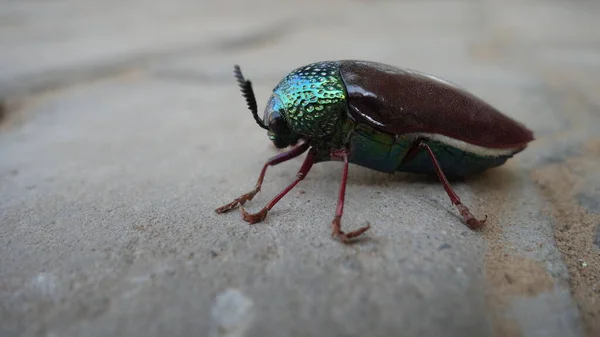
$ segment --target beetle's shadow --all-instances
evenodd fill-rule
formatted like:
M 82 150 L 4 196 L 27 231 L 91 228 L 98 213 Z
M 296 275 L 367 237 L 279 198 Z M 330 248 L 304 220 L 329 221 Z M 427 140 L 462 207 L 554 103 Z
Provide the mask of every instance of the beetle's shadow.
M 426 195 L 419 195 L 419 202 L 425 203 L 434 208 L 442 208 L 461 222 L 464 221 L 450 201 L 439 178 L 434 174 L 424 174 L 397 172 L 393 173 L 385 173 L 372 170 L 359 166 L 350 164 L 348 183 L 349 189 L 359 189 L 363 187 L 378 188 L 395 191 L 400 187 L 413 188 L 415 184 L 423 188 L 433 187 L 439 189 L 441 197 L 434 198 Z M 483 198 L 488 190 L 502 194 L 516 186 L 519 180 L 519 172 L 517 168 L 501 166 L 465 177 L 446 177 L 457 194 L 462 198 L 461 186 L 468 185 L 472 190 L 476 198 Z M 333 167 L 321 170 L 321 178 L 340 181 L 339 170 Z
M 383 186 L 408 185 L 416 183 L 427 185 L 442 185 L 436 174 L 424 174 L 400 172 L 387 173 L 371 170 L 370 169 L 351 164 L 349 178 L 349 183 L 358 186 Z M 448 177 L 449 183 L 463 182 L 467 180 L 463 178 Z
M 351 164 L 347 183 L 358 186 L 382 186 L 409 185 L 415 183 L 429 186 L 436 185 L 443 186 L 441 182 L 436 174 L 425 174 L 401 172 L 387 173 L 375 171 L 370 169 Z M 475 186 L 489 185 L 489 187 L 499 190 L 513 185 L 518 179 L 518 172 L 513 168 L 502 167 L 491 168 L 483 172 L 473 174 L 465 177 L 445 175 L 451 186 L 468 184 Z M 334 178 L 340 179 L 336 175 Z M 326 176 L 332 175 L 328 173 Z

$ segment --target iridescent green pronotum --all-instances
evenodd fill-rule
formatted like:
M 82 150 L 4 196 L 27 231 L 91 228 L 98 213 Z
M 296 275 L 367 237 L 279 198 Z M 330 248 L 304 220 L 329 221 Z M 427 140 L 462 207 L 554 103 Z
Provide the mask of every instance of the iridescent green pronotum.
M 261 120 L 258 115 L 257 106 L 251 83 L 244 78 L 238 65 L 234 66 L 234 73 L 249 107 L 258 125 L 264 129 L 276 147 L 291 149 L 269 159 L 264 165 L 254 189 L 217 209 L 218 213 L 226 212 L 249 201 L 260 191 L 267 168 L 308 152 L 295 180 L 257 213 L 251 214 L 241 207 L 243 219 L 251 223 L 261 222 L 273 206 L 306 176 L 313 164 L 329 160 L 342 161 L 344 165 L 336 212 L 332 224 L 332 235 L 343 242 L 364 233 L 370 226 L 346 233 L 341 230 L 341 221 L 349 163 L 384 172 L 407 172 L 437 175 L 449 197 L 471 229 L 480 228 L 488 217 L 478 220 L 461 201 L 450 186 L 447 177 L 462 177 L 501 165 L 518 152 L 522 151 L 533 138 L 533 133 L 521 124 L 506 116 L 484 101 L 447 81 L 419 72 L 368 61 L 343 60 L 318 62 L 295 69 L 282 79 L 274 89 Z

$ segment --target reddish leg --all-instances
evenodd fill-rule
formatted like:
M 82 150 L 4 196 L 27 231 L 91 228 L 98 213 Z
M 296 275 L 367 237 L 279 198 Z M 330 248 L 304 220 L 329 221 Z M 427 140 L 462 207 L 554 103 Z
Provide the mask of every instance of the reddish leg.
M 440 166 L 432 150 L 426 143 L 421 141 L 418 145 L 420 148 L 425 149 L 428 153 L 435 167 L 436 172 L 438 177 L 447 193 L 452 203 L 457 207 L 464 219 L 468 227 L 472 229 L 476 229 L 482 227 L 487 219 L 487 214 L 483 220 L 476 219 L 466 206 L 462 204 L 459 197 L 456 194 L 451 187 Z
M 352 238 L 359 236 L 370 228 L 370 224 L 357 230 L 348 233 L 344 233 L 341 229 L 341 218 L 343 214 L 344 203 L 345 197 L 345 192 L 347 181 L 349 161 L 348 160 L 348 151 L 344 149 L 340 151 L 336 151 L 332 153 L 332 157 L 340 158 L 344 161 L 344 165 L 341 183 L 340 186 L 336 211 L 334 219 L 331 224 L 332 226 L 332 236 L 337 239 L 344 243 L 346 243 Z
M 252 214 L 246 212 L 244 208 L 240 206 L 243 217 L 244 220 L 252 224 L 259 222 L 265 219 L 268 211 L 282 198 L 302 180 L 303 180 L 310 170 L 314 163 L 315 157 L 314 151 L 310 150 L 308 154 L 299 171 L 298 171 L 296 180 L 287 187 L 282 191 L 274 198 L 260 211 L 256 213 Z
M 237 206 L 242 205 L 246 202 L 252 200 L 255 195 L 260 191 L 266 172 L 268 166 L 274 166 L 280 163 L 287 161 L 296 157 L 300 155 L 306 151 L 309 147 L 309 143 L 304 143 L 286 152 L 282 153 L 269 159 L 264 165 L 261 171 L 257 182 L 255 188 L 251 191 L 247 193 L 240 196 L 230 203 L 227 204 L 216 209 L 216 213 L 223 213 L 229 211 Z

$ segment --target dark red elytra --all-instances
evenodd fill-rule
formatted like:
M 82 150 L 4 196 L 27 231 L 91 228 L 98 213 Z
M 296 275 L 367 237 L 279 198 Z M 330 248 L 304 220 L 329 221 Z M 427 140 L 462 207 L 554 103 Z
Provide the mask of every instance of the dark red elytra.
M 393 67 L 378 63 L 365 61 L 342 61 L 340 65 L 340 73 L 345 83 L 348 94 L 348 103 L 351 115 L 355 118 L 383 131 L 393 134 L 424 133 L 438 134 L 479 146 L 494 149 L 523 148 L 534 139 L 532 131 L 516 121 L 505 115 L 489 104 L 479 98 L 455 85 L 423 73 Z

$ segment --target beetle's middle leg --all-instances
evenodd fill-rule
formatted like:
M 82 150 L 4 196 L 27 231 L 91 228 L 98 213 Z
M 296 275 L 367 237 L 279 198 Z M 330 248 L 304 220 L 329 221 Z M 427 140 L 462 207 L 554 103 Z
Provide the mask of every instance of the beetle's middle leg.
M 292 159 L 297 157 L 306 151 L 309 147 L 309 143 L 306 142 L 286 152 L 281 153 L 269 159 L 264 165 L 261 171 L 256 184 L 255 188 L 251 191 L 247 193 L 242 195 L 231 202 L 216 209 L 216 213 L 224 213 L 229 211 L 238 206 L 242 205 L 246 202 L 252 200 L 255 195 L 260 191 L 268 166 L 274 166 L 278 164 Z
M 244 220 L 252 224 L 259 222 L 265 219 L 268 212 L 273 206 L 291 190 L 302 180 L 304 179 L 312 167 L 315 161 L 315 152 L 312 148 L 308 153 L 306 158 L 298 172 L 295 181 L 293 182 L 269 202 L 262 210 L 258 212 L 253 214 L 249 213 L 241 206 L 240 207 L 242 215 Z
M 460 213 L 463 217 L 468 227 L 472 229 L 476 229 L 482 227 L 487 219 L 487 214 L 483 220 L 476 219 L 468 208 L 463 204 L 457 194 L 453 190 L 448 181 L 439 164 L 435 155 L 432 150 L 426 142 L 419 139 L 408 151 L 403 161 L 407 161 L 414 157 L 421 149 L 427 151 L 430 158 L 431 159 L 438 177 L 449 197 L 453 205 L 457 207 Z
M 365 226 L 356 230 L 346 233 L 341 230 L 341 219 L 343 214 L 343 210 L 345 198 L 345 192 L 347 181 L 348 171 L 349 167 L 348 150 L 345 149 L 340 151 L 335 151 L 332 153 L 332 157 L 341 158 L 344 162 L 344 166 L 340 186 L 338 199 L 336 211 L 334 219 L 331 224 L 332 226 L 332 236 L 338 239 L 344 243 L 348 243 L 351 238 L 359 236 L 370 228 L 370 225 Z

